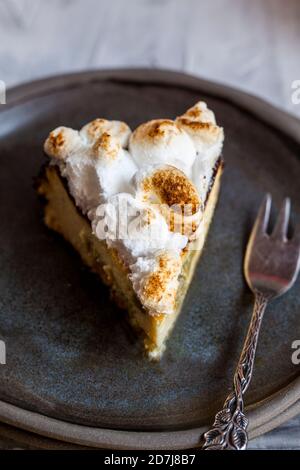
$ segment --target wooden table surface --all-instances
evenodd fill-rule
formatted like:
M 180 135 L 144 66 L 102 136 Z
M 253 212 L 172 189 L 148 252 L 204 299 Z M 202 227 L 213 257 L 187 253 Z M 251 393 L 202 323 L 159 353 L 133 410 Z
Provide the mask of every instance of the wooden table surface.
M 37 0 L 1 0 L 0 5 L 0 78 L 9 86 L 49 75 L 94 68 L 141 66 L 157 67 L 183 71 L 242 89 L 257 95 L 285 110 L 300 117 L 300 105 L 292 97 L 296 80 L 300 80 L 300 2 L 296 0 L 209 0 L 56 0 L 47 3 Z M 267 434 L 252 441 L 250 447 L 262 449 L 300 449 L 300 416 Z M 8 440 L 0 438 L 0 447 L 4 448 L 13 446 Z

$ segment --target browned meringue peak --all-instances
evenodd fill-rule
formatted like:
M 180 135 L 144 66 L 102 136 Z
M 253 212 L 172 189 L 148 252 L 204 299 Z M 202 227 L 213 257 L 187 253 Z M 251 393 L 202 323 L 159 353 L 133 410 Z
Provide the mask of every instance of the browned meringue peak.
M 148 204 L 154 204 L 164 217 L 168 225 L 170 231 L 180 233 L 189 237 L 197 230 L 203 214 L 203 206 L 196 188 L 189 178 L 180 170 L 170 165 L 154 165 L 138 172 L 134 178 L 134 182 L 138 199 Z
M 142 124 L 134 131 L 133 139 L 148 139 L 152 141 L 155 140 L 164 140 L 167 136 L 176 135 L 181 133 L 180 129 L 178 128 L 173 120 L 167 119 L 155 119 Z
M 106 132 L 102 133 L 94 142 L 92 148 L 92 152 L 93 156 L 104 159 L 115 159 L 119 155 L 122 148 L 119 140 L 115 137 Z
M 153 164 L 168 164 L 173 165 L 189 174 L 195 159 L 196 151 L 192 141 L 189 137 L 174 121 L 167 119 L 156 119 L 142 124 L 135 130 L 131 136 L 129 144 L 130 153 L 136 162 L 138 166 L 143 166 Z
M 181 117 L 186 117 L 186 118 L 194 121 L 209 122 L 215 124 L 216 124 L 216 121 L 215 116 L 213 111 L 209 109 L 208 108 L 206 103 L 202 101 L 199 101 L 185 112 Z
M 173 313 L 175 305 L 175 300 L 179 282 L 179 276 L 182 266 L 182 260 L 179 254 L 166 250 L 162 252 L 159 252 L 153 260 L 150 266 L 147 266 L 148 270 L 144 268 L 142 260 L 138 259 L 137 263 L 132 268 L 132 273 L 130 276 L 138 296 L 147 309 L 149 309 L 149 313 L 154 315 Z
M 171 165 L 153 165 L 144 170 L 142 170 L 135 175 L 135 182 L 139 197 L 146 202 L 151 202 L 168 205 L 169 207 L 174 206 L 179 207 L 190 206 L 192 214 L 198 211 L 201 203 L 197 190 L 189 178 L 185 174 L 185 173 Z
M 186 111 L 183 115 L 176 118 L 177 125 L 190 135 L 196 147 L 197 151 L 202 151 L 207 147 L 218 143 L 222 144 L 224 136 L 223 133 L 223 129 L 216 124 L 215 116 L 213 112 L 207 108 L 207 104 L 201 101 Z
M 111 121 L 101 118 L 97 118 L 84 126 L 80 131 L 81 137 L 88 143 L 94 144 L 103 134 L 109 135 L 117 139 L 122 147 L 125 148 L 128 146 L 129 138 L 131 134 L 131 131 L 129 127 L 125 122 L 119 121 Z
M 47 155 L 51 157 L 55 158 L 59 160 L 64 160 L 71 154 L 81 150 L 83 147 L 83 143 L 78 131 L 62 126 L 60 126 L 50 132 L 50 133 L 44 144 L 44 150 Z

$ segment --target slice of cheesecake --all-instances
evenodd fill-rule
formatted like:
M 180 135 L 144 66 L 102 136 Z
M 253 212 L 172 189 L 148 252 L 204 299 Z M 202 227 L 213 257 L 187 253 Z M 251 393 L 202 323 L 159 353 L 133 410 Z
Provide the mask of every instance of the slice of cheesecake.
M 127 311 L 130 324 L 143 338 L 146 352 L 150 359 L 158 359 L 162 356 L 167 339 L 179 313 L 197 262 L 201 253 L 217 201 L 223 165 L 221 154 L 223 139 L 223 129 L 217 126 L 214 114 L 202 101 L 174 120 L 165 119 L 153 120 L 141 125 L 132 133 L 124 122 L 96 119 L 78 131 L 64 127 L 58 127 L 50 133 L 43 147 L 50 160 L 44 168 L 38 184 L 38 191 L 46 200 L 44 217 L 46 225 L 58 232 L 71 243 L 86 264 L 110 287 L 112 296 L 120 307 Z

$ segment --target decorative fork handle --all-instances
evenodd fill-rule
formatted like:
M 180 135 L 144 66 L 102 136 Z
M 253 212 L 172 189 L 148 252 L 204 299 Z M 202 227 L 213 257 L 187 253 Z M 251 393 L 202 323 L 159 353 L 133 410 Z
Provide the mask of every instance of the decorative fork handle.
M 234 376 L 233 390 L 224 402 L 223 409 L 216 414 L 214 423 L 212 428 L 204 434 L 204 444 L 202 448 L 205 450 L 243 450 L 247 449 L 248 437 L 247 431 L 248 421 L 244 413 L 244 405 L 243 396 L 247 389 L 251 381 L 259 333 L 264 312 L 268 302 L 268 298 L 257 291 L 255 294 L 255 301 L 253 313 L 244 344 Z

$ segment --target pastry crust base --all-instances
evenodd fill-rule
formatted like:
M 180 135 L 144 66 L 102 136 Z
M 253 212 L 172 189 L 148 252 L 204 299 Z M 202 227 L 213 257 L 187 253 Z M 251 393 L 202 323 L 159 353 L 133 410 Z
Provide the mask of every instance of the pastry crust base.
M 50 228 L 61 234 L 75 249 L 80 255 L 84 263 L 100 276 L 103 282 L 110 286 L 112 296 L 118 305 L 128 311 L 128 319 L 133 328 L 143 336 L 146 353 L 150 359 L 159 360 L 165 349 L 165 344 L 179 314 L 197 262 L 201 254 L 218 197 L 220 182 L 223 166 L 221 161 L 216 171 L 211 189 L 206 203 L 203 222 L 204 226 L 203 236 L 198 239 L 196 250 L 188 250 L 184 255 L 183 268 L 180 277 L 180 283 L 176 299 L 176 308 L 174 313 L 169 315 L 149 315 L 146 309 L 142 306 L 133 289 L 128 276 L 128 270 L 115 249 L 109 248 L 104 240 L 100 240 L 93 235 L 90 223 L 86 217 L 82 215 L 75 205 L 57 168 L 53 166 L 46 167 L 38 185 L 37 192 L 45 198 L 44 217 L 45 224 Z

